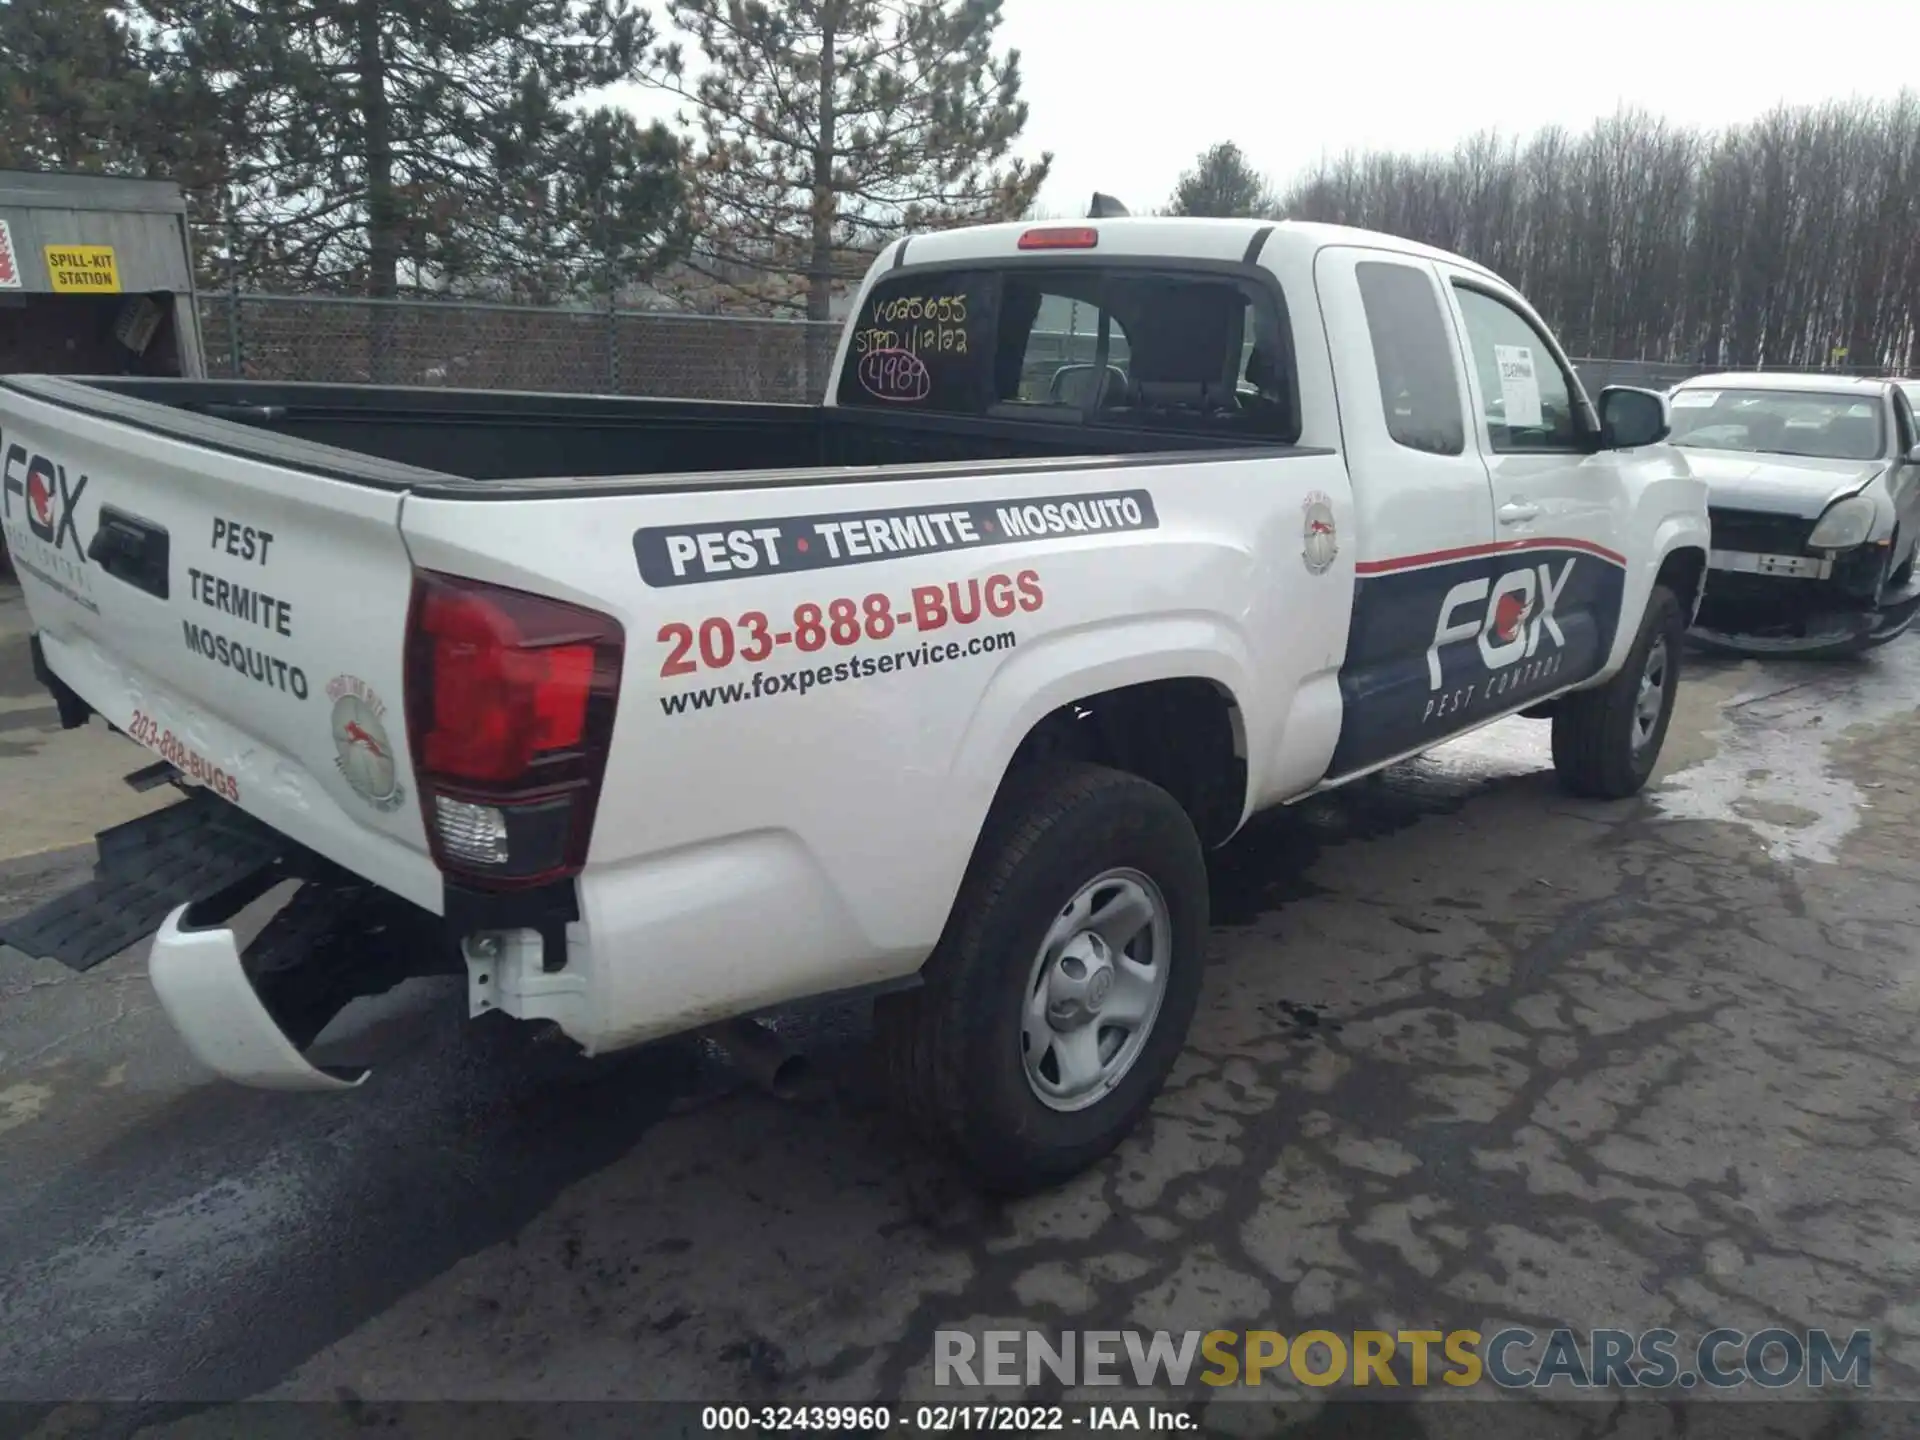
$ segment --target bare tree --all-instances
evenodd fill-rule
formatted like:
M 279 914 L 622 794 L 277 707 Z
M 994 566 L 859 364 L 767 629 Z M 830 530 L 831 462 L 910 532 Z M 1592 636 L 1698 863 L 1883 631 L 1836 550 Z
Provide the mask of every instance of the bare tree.
M 1920 97 L 1909 91 L 1892 100 L 1776 110 L 1752 123 L 1711 135 L 1677 128 L 1643 112 L 1625 109 L 1576 136 L 1552 127 L 1519 142 L 1490 134 L 1474 136 L 1446 155 L 1347 154 L 1298 179 L 1282 197 L 1281 210 L 1294 217 L 1368 226 L 1443 246 L 1484 262 L 1533 296 L 1576 353 L 1705 365 L 1826 366 L 1908 372 L 1920 368 Z

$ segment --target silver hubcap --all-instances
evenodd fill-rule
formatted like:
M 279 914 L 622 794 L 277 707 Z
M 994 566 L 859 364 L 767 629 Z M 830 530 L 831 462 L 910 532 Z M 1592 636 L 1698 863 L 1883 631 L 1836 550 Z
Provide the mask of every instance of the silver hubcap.
M 1664 708 L 1669 676 L 1667 640 L 1662 636 L 1649 650 L 1638 687 L 1633 723 L 1633 748 L 1637 752 L 1645 748 L 1652 738 Z
M 1058 914 L 1030 968 L 1024 1007 L 1021 1042 L 1026 1076 L 1037 1099 L 1056 1111 L 1076 1111 L 1096 1103 L 1118 1085 L 1136 1062 L 1149 1036 L 1166 992 L 1171 956 L 1172 924 L 1165 900 L 1151 879 L 1132 869 L 1115 869 L 1088 882 Z

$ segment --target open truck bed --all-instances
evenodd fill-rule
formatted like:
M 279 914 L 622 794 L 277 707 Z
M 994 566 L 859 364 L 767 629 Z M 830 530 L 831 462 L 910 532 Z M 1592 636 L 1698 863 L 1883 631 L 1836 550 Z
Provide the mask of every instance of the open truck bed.
M 827 406 L 277 382 L 11 377 L 3 383 L 69 409 L 226 451 L 280 460 L 315 473 L 384 487 L 433 488 L 448 481 L 482 482 L 504 494 L 546 493 L 585 479 L 680 489 L 750 488 L 768 484 L 767 472 L 1140 455 L 1247 448 L 1247 437 L 1083 423 L 1077 410 L 1051 417 L 1045 407 L 1009 407 L 977 417 Z M 821 483 L 833 477 L 813 474 L 805 482 Z

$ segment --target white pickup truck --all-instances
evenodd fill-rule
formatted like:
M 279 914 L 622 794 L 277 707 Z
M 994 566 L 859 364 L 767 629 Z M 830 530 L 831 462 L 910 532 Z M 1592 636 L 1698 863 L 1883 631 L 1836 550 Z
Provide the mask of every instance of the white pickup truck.
M 364 1077 L 311 1064 L 308 1044 L 343 1004 L 416 972 L 464 971 L 472 1010 L 550 1022 L 592 1053 L 825 998 L 874 994 L 880 1049 L 901 1094 L 995 1188 L 1047 1185 L 1110 1151 L 1144 1113 L 1183 1043 L 1201 984 L 1208 919 L 1206 856 L 1255 813 L 1343 783 L 1513 713 L 1551 719 L 1555 768 L 1577 796 L 1625 798 L 1643 786 L 1661 748 L 1708 551 L 1706 490 L 1671 446 L 1664 398 L 1623 388 L 1589 399 L 1539 316 L 1501 279 L 1463 258 L 1376 234 L 1306 224 L 1134 218 L 966 229 L 892 243 L 864 281 L 824 406 L 790 406 L 305 385 L 13 377 L 0 382 L 0 510 L 36 630 L 36 664 L 69 726 L 96 714 L 161 758 L 129 782 L 183 784 L 192 798 L 103 836 L 89 886 L 0 927 L 7 943 L 85 967 L 151 933 L 151 981 L 192 1051 L 233 1080 L 281 1088 L 348 1087 Z M 244 954 L 230 918 L 285 879 L 301 886 Z

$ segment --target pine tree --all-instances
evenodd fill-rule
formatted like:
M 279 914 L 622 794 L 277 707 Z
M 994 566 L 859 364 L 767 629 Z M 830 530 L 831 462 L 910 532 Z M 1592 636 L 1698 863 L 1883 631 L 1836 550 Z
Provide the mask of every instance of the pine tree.
M 168 72 L 215 119 L 224 163 L 201 182 L 217 185 L 229 210 L 238 271 L 250 284 L 390 297 L 406 290 L 510 281 L 545 298 L 585 280 L 606 280 L 608 256 L 632 278 L 658 262 L 684 229 L 677 142 L 659 126 L 646 129 L 603 112 L 582 116 L 567 103 L 586 92 L 631 77 L 654 36 L 646 19 L 619 0 L 147 0 Z
M 629 112 L 603 107 L 576 117 L 555 141 L 544 174 L 530 177 L 501 219 L 514 238 L 513 269 L 499 285 L 511 298 L 539 304 L 590 294 L 609 298 L 634 281 L 649 279 L 684 254 L 690 238 L 681 142 L 659 123 L 642 127 Z M 469 274 L 483 262 L 477 257 L 459 268 Z
M 1209 148 L 1199 157 L 1195 166 L 1180 176 L 1169 208 L 1173 215 L 1239 218 L 1265 217 L 1273 212 L 1275 204 L 1268 182 L 1252 168 L 1237 145 L 1225 141 Z
M 1020 216 L 1028 210 L 1050 167 L 1051 154 L 1030 165 L 1010 155 L 1029 115 L 1020 95 L 1019 53 L 994 54 L 1001 0 L 668 0 L 671 23 L 693 39 L 704 65 L 693 75 L 678 44 L 661 48 L 645 80 L 688 101 L 701 139 L 692 167 L 697 266 L 736 295 L 772 310 L 828 318 L 834 286 L 858 277 L 879 247 L 902 233 Z
M 122 6 L 115 0 L 5 0 L 0 5 L 0 168 L 69 170 L 140 175 L 147 170 L 160 137 L 154 125 L 154 85 Z

